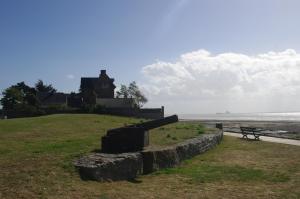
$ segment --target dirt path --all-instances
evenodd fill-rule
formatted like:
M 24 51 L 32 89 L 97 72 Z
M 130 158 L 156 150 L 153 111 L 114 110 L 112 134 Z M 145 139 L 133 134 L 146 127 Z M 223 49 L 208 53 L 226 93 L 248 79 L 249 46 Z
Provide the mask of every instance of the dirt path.
M 300 146 L 300 140 L 285 139 L 281 138 L 270 137 L 264 136 L 260 136 L 260 140 L 270 142 L 286 144 L 295 145 Z M 241 139 L 242 135 L 240 133 L 236 133 L 224 132 L 224 135 L 232 136 L 236 137 L 240 137 Z M 252 138 L 251 136 L 248 137 Z

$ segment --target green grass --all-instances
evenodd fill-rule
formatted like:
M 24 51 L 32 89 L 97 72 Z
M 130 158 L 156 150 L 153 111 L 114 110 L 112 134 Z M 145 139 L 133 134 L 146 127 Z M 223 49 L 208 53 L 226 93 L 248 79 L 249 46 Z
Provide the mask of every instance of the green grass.
M 48 156 L 56 161 L 57 165 L 64 165 L 64 168 L 72 168 L 72 163 L 70 160 L 81 155 L 101 148 L 101 137 L 106 134 L 106 130 L 113 128 L 141 122 L 141 120 L 132 118 L 112 116 L 87 114 L 59 114 L 40 117 L 14 119 L 8 120 L 0 120 L 0 150 L 1 154 L 0 161 L 5 162 L 8 160 L 15 159 L 34 158 L 39 159 Z M 196 133 L 192 131 L 175 130 L 177 126 L 182 126 L 183 124 L 179 123 L 165 126 L 163 131 L 159 130 L 153 130 L 150 137 L 151 143 L 156 146 L 163 145 L 174 144 L 188 138 L 195 137 Z M 165 133 L 171 134 L 173 139 L 164 138 Z
M 188 177 L 192 180 L 197 183 L 207 183 L 219 181 L 241 181 L 245 182 L 252 181 L 278 182 L 286 182 L 291 178 L 284 173 L 278 173 L 268 172 L 261 169 L 257 169 L 244 167 L 236 165 L 229 166 L 227 165 L 214 165 L 205 163 L 191 166 L 187 163 L 182 166 L 177 168 L 173 168 L 165 169 L 161 171 L 157 172 L 157 174 L 179 174 Z
M 141 122 L 142 120 L 122 117 L 99 115 L 80 114 L 68 115 L 60 114 L 62 115 L 53 115 L 41 117 L 27 118 L 7 120 L 0 120 L 0 151 L 2 155 L 7 155 L 21 156 L 31 154 L 49 153 L 54 154 L 60 153 L 67 154 L 76 154 L 79 152 L 86 152 L 100 148 L 100 138 L 105 134 L 107 130 L 113 128 Z M 151 130 L 150 136 L 151 144 L 156 145 L 165 145 L 174 144 L 186 139 L 197 136 L 198 129 L 200 125 L 181 123 L 177 123 L 162 127 L 157 129 Z M 171 137 L 166 136 L 169 133 Z
M 207 133 L 211 133 L 215 132 L 216 129 L 212 129 L 206 128 L 201 124 L 198 122 L 180 122 L 178 123 L 172 124 L 152 130 L 150 134 L 150 140 L 152 145 L 155 146 L 159 146 L 170 145 L 175 144 L 187 139 L 199 136 L 200 134 Z
M 108 129 L 139 122 L 139 119 L 111 116 L 82 114 L 84 115 L 53 115 L 41 117 L 6 120 L 0 120 L 0 198 L 111 198 L 175 198 L 300 198 L 300 147 L 262 142 L 250 142 L 225 136 L 221 144 L 212 150 L 184 162 L 177 168 L 166 169 L 150 175 L 140 176 L 135 183 L 124 181 L 108 183 L 101 183 L 90 181 L 82 181 L 73 166 L 71 161 L 82 155 L 100 148 L 100 139 Z M 212 133 L 214 129 L 207 129 L 198 123 L 182 122 L 165 126 L 151 131 L 150 143 L 154 146 L 170 145 L 203 133 Z

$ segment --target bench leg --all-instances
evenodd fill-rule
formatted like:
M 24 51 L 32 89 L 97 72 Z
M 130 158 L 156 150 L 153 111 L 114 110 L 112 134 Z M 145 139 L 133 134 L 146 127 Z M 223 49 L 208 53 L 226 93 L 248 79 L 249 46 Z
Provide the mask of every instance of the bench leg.
M 260 140 L 259 137 L 259 135 L 254 135 L 255 139 L 256 140 Z
M 243 139 L 245 139 L 243 138 L 248 139 L 247 134 L 243 134 L 242 140 Z

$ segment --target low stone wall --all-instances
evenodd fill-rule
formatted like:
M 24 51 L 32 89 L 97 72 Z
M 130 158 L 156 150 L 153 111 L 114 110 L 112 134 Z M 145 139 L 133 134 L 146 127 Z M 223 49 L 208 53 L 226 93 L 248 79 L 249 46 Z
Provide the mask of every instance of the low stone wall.
M 77 169 L 78 169 L 81 179 L 85 180 L 106 181 L 110 181 L 123 180 L 134 179 L 138 175 L 142 173 L 142 167 L 143 163 L 141 154 L 138 152 L 134 153 L 110 154 L 98 153 L 94 153 L 76 160 L 74 164 Z
M 87 180 L 107 181 L 114 180 L 126 180 L 135 178 L 138 174 L 147 174 L 160 169 L 174 167 L 180 164 L 180 162 L 184 160 L 205 152 L 214 147 L 221 142 L 224 133 L 220 130 L 218 133 L 212 134 L 204 134 L 198 137 L 191 139 L 185 141 L 176 145 L 159 149 L 147 149 L 141 152 L 117 154 L 113 154 L 95 153 L 81 158 L 75 161 L 74 165 L 77 168 L 82 179 Z
M 195 138 L 187 140 L 183 142 L 173 146 L 162 149 L 154 150 L 146 150 L 141 152 L 143 157 L 143 173 L 145 174 L 150 173 L 157 170 L 165 168 L 169 168 L 177 166 L 182 160 L 188 159 L 205 152 L 210 149 L 214 147 L 221 142 L 223 134 L 221 131 L 219 133 L 213 134 L 205 134 Z

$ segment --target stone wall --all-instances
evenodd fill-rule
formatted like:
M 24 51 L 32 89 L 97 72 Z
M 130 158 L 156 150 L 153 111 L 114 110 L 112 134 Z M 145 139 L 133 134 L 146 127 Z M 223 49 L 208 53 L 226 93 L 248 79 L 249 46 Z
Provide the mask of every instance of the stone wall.
M 98 113 L 104 114 L 108 114 L 121 116 L 125 116 L 141 118 L 150 119 L 159 119 L 164 117 L 164 109 L 163 107 L 161 108 L 140 108 L 142 109 L 136 108 L 105 108 L 101 111 Z
M 160 169 L 174 167 L 180 164 L 181 161 L 191 158 L 208 150 L 214 147 L 221 142 L 224 132 L 220 131 L 213 134 L 204 134 L 192 139 L 190 139 L 176 145 L 159 149 L 147 149 L 141 152 L 117 154 L 113 154 L 95 153 L 81 158 L 75 161 L 74 165 L 77 168 L 82 179 L 87 180 L 107 181 L 116 180 L 126 180 L 135 178 L 138 174 L 147 174 Z
M 178 165 L 182 160 L 188 159 L 205 152 L 210 149 L 219 144 L 222 139 L 223 133 L 221 132 L 214 134 L 204 134 L 198 137 L 191 139 L 185 141 L 176 145 L 157 150 L 153 149 L 147 150 L 142 151 L 143 163 L 143 173 L 146 174 L 160 169 L 174 167 Z
M 140 118 L 153 119 L 159 119 L 164 117 L 164 106 L 160 107 L 162 108 L 143 108 L 139 109 L 138 113 L 135 115 Z
M 134 102 L 132 98 L 96 98 L 96 103 L 97 105 L 101 105 L 107 108 L 134 108 Z

